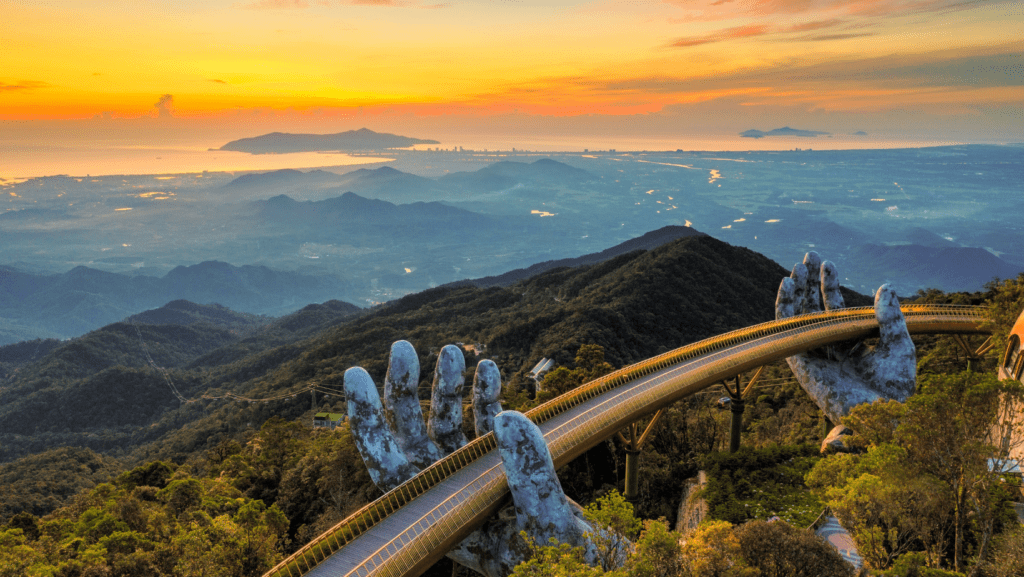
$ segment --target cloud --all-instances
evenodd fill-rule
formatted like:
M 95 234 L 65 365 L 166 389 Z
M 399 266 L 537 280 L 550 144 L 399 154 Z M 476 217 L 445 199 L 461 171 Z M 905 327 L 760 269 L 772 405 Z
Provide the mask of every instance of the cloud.
M 945 13 L 962 11 L 995 4 L 1017 4 L 1020 0 L 665 0 L 680 10 L 681 16 L 669 20 L 679 22 L 703 22 L 741 18 L 771 19 L 776 22 L 779 18 L 808 16 L 821 20 L 832 18 L 857 17 L 875 19 L 927 13 Z
M 842 40 L 862 37 L 875 36 L 875 33 L 867 32 L 862 33 L 843 33 L 809 36 L 798 38 L 795 40 L 804 41 L 825 41 Z
M 788 31 L 793 32 L 804 32 L 839 26 L 844 24 L 848 21 L 841 19 L 830 19 L 828 20 L 818 20 L 794 25 L 788 28 Z
M 211 82 L 221 84 L 228 84 L 227 82 L 221 79 L 207 79 Z
M 344 6 L 408 7 L 430 9 L 446 8 L 448 4 L 437 4 L 423 5 L 411 0 L 313 0 L 313 4 L 321 7 Z M 310 8 L 311 4 L 309 0 L 257 0 L 249 2 L 237 2 L 232 6 L 235 8 L 260 10 L 265 9 L 275 10 L 284 9 L 305 9 Z
M 308 8 L 309 4 L 304 0 L 258 0 L 258 1 L 247 3 L 236 3 L 233 7 L 248 9 L 301 9 Z
M 796 61 L 766 67 L 752 68 L 705 77 L 679 78 L 668 76 L 652 76 L 616 79 L 594 87 L 593 91 L 658 94 L 679 94 L 766 89 L 773 87 L 786 87 L 793 90 L 820 92 L 823 85 L 834 91 L 846 89 L 891 91 L 896 90 L 934 90 L 938 88 L 974 90 L 989 88 L 1014 90 L 1024 86 L 1024 56 L 1018 44 L 1005 44 L 982 50 L 952 49 L 914 55 L 856 58 L 820 62 Z
M 0 93 L 5 92 L 22 92 L 49 87 L 49 83 L 38 81 L 21 81 L 14 84 L 9 84 L 0 82 Z
M 732 39 L 764 35 L 770 31 L 770 27 L 766 25 L 748 25 L 725 29 L 709 35 L 694 37 L 680 38 L 670 44 L 673 47 L 689 47 L 702 45 Z
M 169 118 L 173 117 L 173 95 L 169 94 L 164 94 L 159 97 L 158 101 L 154 104 L 154 108 L 156 108 L 158 118 Z

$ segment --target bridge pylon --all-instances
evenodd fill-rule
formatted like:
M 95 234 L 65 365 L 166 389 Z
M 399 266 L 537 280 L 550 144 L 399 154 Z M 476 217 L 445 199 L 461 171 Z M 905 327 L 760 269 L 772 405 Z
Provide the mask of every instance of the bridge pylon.
M 664 408 L 655 412 L 653 417 L 641 433 L 640 429 L 641 421 L 634 421 L 626 430 L 625 436 L 621 431 L 616 434 L 625 445 L 626 461 L 626 471 L 624 497 L 628 499 L 633 499 L 638 495 L 639 473 L 639 459 L 643 447 L 663 413 Z
M 761 365 L 747 383 L 741 390 L 741 375 L 736 376 L 734 382 L 734 388 L 730 388 L 728 380 L 722 383 L 728 394 L 730 399 L 731 422 L 729 451 L 734 452 L 738 451 L 740 444 L 742 425 L 742 419 L 745 408 L 745 399 L 749 397 L 754 385 L 758 382 L 762 375 L 765 367 Z

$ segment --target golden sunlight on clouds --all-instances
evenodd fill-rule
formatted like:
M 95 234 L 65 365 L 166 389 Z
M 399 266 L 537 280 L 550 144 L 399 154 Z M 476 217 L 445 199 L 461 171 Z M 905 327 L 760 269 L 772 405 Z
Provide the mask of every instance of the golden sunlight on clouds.
M 822 112 L 872 113 L 911 109 L 940 114 L 1009 106 L 1024 99 L 1018 66 L 1024 18 L 1018 2 L 963 3 L 958 0 L 672 0 L 665 2 L 539 2 L 419 2 L 412 0 L 186 0 L 149 2 L 56 0 L 45 4 L 16 0 L 0 6 L 0 30 L 5 44 L 0 56 L 0 120 L 114 117 L 233 118 L 248 111 L 275 110 L 293 114 L 373 114 L 486 117 L 515 114 L 549 117 L 679 114 L 697 107 L 726 119 L 737 117 L 730 111 L 759 109 L 770 122 L 783 123 Z M 173 96 L 173 108 L 156 106 L 161 95 Z

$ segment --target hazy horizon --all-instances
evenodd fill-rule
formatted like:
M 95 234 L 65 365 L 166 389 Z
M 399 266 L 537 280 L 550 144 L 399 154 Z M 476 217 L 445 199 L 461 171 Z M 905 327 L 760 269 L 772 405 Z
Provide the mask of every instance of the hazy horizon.
M 44 137 L 25 141 L 0 140 L 5 152 L 4 161 L 0 168 L 0 182 L 59 175 L 81 177 L 90 176 L 177 174 L 207 172 L 235 172 L 342 167 L 392 162 L 386 150 L 355 155 L 333 152 L 315 152 L 255 155 L 242 152 L 216 150 L 228 140 L 170 138 L 164 142 L 132 143 L 132 141 L 84 140 L 69 142 Z M 758 139 L 733 135 L 682 135 L 672 138 L 616 137 L 596 137 L 555 135 L 518 138 L 474 134 L 436 138 L 441 144 L 419 145 L 410 148 L 418 150 L 462 148 L 482 152 L 533 152 L 540 153 L 602 151 L 632 152 L 680 150 L 710 152 L 778 151 L 799 149 L 832 150 L 860 150 L 926 147 L 976 143 L 944 140 L 914 140 L 886 139 L 871 135 L 836 134 L 829 137 L 767 137 Z M 415 137 L 434 138 L 433 134 L 425 133 Z M 1003 141 L 976 144 L 1008 144 Z

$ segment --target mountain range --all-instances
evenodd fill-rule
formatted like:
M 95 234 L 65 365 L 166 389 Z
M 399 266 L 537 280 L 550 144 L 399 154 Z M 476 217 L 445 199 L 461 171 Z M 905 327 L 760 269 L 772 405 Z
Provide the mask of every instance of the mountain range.
M 184 299 L 200 303 L 217 303 L 235 310 L 253 314 L 277 314 L 298 309 L 307 303 L 324 301 L 346 294 L 346 281 L 332 275 L 316 275 L 272 270 L 264 266 L 233 266 L 224 262 L 210 261 L 194 265 L 177 267 L 162 277 L 130 276 L 79 266 L 63 274 L 43 275 L 24 273 L 10 267 L 0 267 L 0 345 L 39 337 L 62 338 L 77 336 L 104 325 L 175 300 Z
M 352 365 L 365 366 L 375 378 L 382 378 L 391 341 L 409 339 L 424 356 L 422 379 L 428 379 L 435 353 L 445 344 L 458 341 L 485 344 L 487 356 L 499 364 L 511 389 L 528 386 L 527 371 L 543 356 L 562 364 L 571 363 L 580 344 L 599 343 L 613 365 L 624 365 L 695 340 L 772 318 L 778 281 L 787 271 L 759 254 L 701 235 L 690 235 L 649 250 L 633 250 L 596 264 L 553 269 L 505 287 L 441 287 L 417 293 L 364 312 L 343 303 L 312 305 L 275 321 L 234 314 L 220 307 L 176 302 L 62 343 L 38 344 L 45 351 L 34 356 L 19 344 L 20 355 L 7 354 L 0 346 L 4 384 L 0 389 L 0 461 L 60 445 L 85 446 L 125 458 L 132 454 L 181 460 L 275 414 L 291 420 L 309 410 L 309 398 L 291 399 L 287 394 L 315 378 L 327 388 L 339 389 L 342 372 Z M 204 395 L 221 398 L 228 393 L 250 398 L 275 397 L 274 402 L 241 404 L 220 400 L 198 400 Z M 850 305 L 871 301 L 847 292 Z

